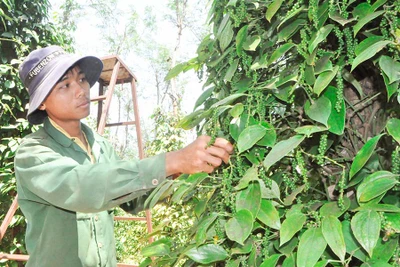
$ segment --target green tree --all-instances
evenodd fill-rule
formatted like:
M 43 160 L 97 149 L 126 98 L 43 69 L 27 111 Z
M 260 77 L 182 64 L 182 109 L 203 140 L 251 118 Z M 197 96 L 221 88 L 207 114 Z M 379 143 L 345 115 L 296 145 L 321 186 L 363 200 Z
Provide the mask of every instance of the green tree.
M 70 49 L 71 41 L 67 31 L 49 21 L 49 1 L 35 0 L 31 1 L 19 0 L 2 0 L 0 4 L 0 87 L 0 198 L 0 221 L 2 222 L 16 195 L 16 189 L 13 162 L 15 152 L 21 138 L 35 130 L 26 120 L 26 107 L 29 97 L 19 78 L 18 69 L 21 59 L 34 49 L 52 44 L 57 44 Z M 14 217 L 9 228 L 0 244 L 0 251 L 7 253 L 26 253 L 24 246 L 25 222 L 19 210 Z M 15 262 L 11 263 L 1 260 L 0 265 L 4 266 L 18 266 Z
M 369 1 L 300 1 L 214 0 L 209 17 L 212 32 L 199 45 L 197 57 L 170 70 L 169 78 L 189 69 L 205 70 L 207 74 L 204 92 L 197 101 L 193 113 L 181 120 L 180 126 L 186 129 L 196 127 L 199 133 L 206 133 L 214 137 L 223 136 L 235 143 L 235 151 L 229 163 L 210 175 L 198 174 L 173 181 L 166 181 L 155 190 L 148 202 L 150 206 L 162 196 L 172 193 L 171 202 L 193 203 L 192 216 L 196 220 L 189 241 L 181 247 L 164 237 L 141 251 L 147 258 L 141 266 L 288 266 L 400 266 L 400 220 L 399 101 L 400 65 L 399 42 L 400 2 L 387 0 Z

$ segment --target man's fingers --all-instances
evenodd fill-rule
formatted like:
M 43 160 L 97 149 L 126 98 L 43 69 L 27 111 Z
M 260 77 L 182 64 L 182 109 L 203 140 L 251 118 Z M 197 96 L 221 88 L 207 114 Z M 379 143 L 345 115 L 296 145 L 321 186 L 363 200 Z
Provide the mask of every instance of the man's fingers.
M 227 140 L 223 138 L 216 138 L 215 142 L 214 142 L 213 146 L 219 147 L 223 149 L 230 154 L 233 152 L 233 145 Z
M 208 165 L 204 166 L 203 171 L 207 173 L 212 173 L 214 171 L 214 167 L 210 165 L 206 164 Z
M 227 150 L 224 149 L 224 148 L 213 146 L 211 146 L 206 149 L 206 150 L 212 157 L 213 158 L 222 160 L 226 163 L 230 162 L 229 161 L 230 155 Z M 217 165 L 216 165 L 211 162 L 208 163 L 210 163 L 214 166 L 218 166 L 223 162 L 218 162 L 220 163 Z M 212 160 L 216 163 L 219 163 L 217 162 L 214 161 L 216 160 Z M 207 160 L 211 160 L 213 159 L 209 159 Z
M 221 165 L 223 159 L 219 158 L 221 157 L 217 157 L 210 155 L 208 155 L 207 159 L 206 157 L 206 162 L 210 165 L 214 166 L 212 167 L 217 167 Z
M 230 142 L 223 138 L 217 138 L 213 144 L 210 144 L 212 137 L 203 135 L 198 137 L 196 140 L 186 147 L 176 152 L 170 152 L 168 155 L 169 163 L 167 165 L 169 172 L 167 173 L 186 173 L 190 174 L 203 171 L 209 173 L 213 172 L 215 168 L 221 165 L 223 160 L 226 163 L 229 163 L 230 155 L 233 151 L 233 147 Z M 176 160 L 173 159 L 175 155 Z

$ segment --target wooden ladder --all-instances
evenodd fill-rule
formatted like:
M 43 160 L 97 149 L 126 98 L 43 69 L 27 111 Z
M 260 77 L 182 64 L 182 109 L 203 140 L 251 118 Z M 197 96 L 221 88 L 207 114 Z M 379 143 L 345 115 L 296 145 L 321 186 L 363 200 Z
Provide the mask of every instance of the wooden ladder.
M 140 160 L 144 158 L 144 154 L 142 136 L 141 132 L 139 112 L 137 100 L 136 83 L 137 80 L 135 76 L 118 56 L 114 55 L 101 58 L 104 66 L 98 82 L 99 82 L 99 93 L 97 97 L 92 97 L 91 102 L 98 102 L 97 123 L 97 132 L 101 135 L 103 135 L 105 127 L 121 126 L 126 125 L 132 125 L 136 126 L 136 130 L 138 145 L 138 151 Z M 107 123 L 107 119 L 111 103 L 112 98 L 116 85 L 130 83 L 133 104 L 134 116 L 134 121 L 125 122 Z M 0 227 L 0 241 L 1 241 L 17 209 L 18 209 L 17 196 L 16 196 L 11 205 Z M 145 210 L 145 217 L 125 216 L 115 216 L 114 220 L 119 221 L 123 220 L 132 221 L 146 221 L 148 231 L 149 235 L 153 231 L 152 227 L 151 214 L 150 210 Z M 29 257 L 28 255 L 16 254 L 6 254 L 0 252 L 0 259 L 5 259 L 19 261 L 27 261 Z M 118 263 L 117 267 L 136 267 L 137 265 Z M 104 93 L 104 88 L 107 87 L 106 93 Z M 149 242 L 153 241 L 152 236 Z

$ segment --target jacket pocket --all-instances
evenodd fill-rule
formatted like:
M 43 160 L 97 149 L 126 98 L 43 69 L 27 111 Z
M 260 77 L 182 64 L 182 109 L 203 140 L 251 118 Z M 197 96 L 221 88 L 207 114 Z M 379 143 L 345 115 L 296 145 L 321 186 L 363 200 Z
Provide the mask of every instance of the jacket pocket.
M 83 267 L 88 267 L 99 266 L 100 262 L 99 252 L 98 249 L 98 245 L 96 241 L 95 228 L 93 221 L 93 214 L 77 213 L 77 221 L 78 243 L 78 255 Z

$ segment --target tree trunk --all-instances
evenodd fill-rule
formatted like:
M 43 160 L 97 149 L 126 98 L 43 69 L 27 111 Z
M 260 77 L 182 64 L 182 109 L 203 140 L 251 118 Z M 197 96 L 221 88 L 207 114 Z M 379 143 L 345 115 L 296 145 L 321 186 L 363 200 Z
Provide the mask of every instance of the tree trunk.
M 176 18 L 177 36 L 174 50 L 172 54 L 171 63 L 171 67 L 175 67 L 179 53 L 181 40 L 182 32 L 185 26 L 184 25 L 185 18 L 186 16 L 187 0 L 175 0 L 175 8 L 176 8 L 175 12 Z M 179 97 L 176 82 L 176 77 L 171 80 L 171 88 L 169 96 L 170 96 L 172 104 L 173 114 L 175 116 L 179 114 Z

